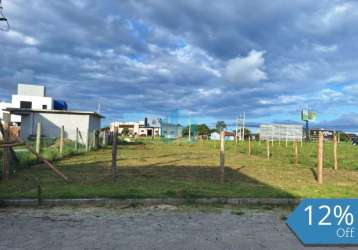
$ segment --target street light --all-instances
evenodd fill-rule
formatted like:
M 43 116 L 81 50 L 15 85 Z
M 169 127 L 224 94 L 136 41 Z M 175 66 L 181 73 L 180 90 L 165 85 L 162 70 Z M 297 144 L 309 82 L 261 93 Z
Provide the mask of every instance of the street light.
M 10 26 L 7 18 L 4 16 L 3 11 L 2 0 L 0 0 L 0 30 L 3 31 L 8 31 L 10 30 Z

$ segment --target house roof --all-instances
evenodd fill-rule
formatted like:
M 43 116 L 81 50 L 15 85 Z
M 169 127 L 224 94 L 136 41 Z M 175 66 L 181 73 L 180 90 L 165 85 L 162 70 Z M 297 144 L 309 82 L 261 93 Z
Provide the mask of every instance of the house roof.
M 96 112 L 80 111 L 59 110 L 47 110 L 31 109 L 13 108 L 7 108 L 3 110 L 12 113 L 10 114 L 21 115 L 28 115 L 31 113 L 43 113 L 62 114 L 67 114 L 86 115 L 92 115 L 101 118 L 105 118 L 104 116 Z

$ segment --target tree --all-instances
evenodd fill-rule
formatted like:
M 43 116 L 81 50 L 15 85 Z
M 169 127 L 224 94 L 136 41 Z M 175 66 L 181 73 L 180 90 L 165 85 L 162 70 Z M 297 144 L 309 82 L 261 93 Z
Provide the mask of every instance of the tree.
M 200 135 L 201 136 L 210 134 L 210 130 L 208 126 L 205 124 L 201 124 L 197 126 L 197 131 L 198 135 Z
M 349 141 L 350 140 L 348 135 L 344 132 L 342 131 L 338 131 L 339 136 L 339 140 L 342 141 Z
M 223 121 L 218 121 L 216 124 L 216 128 L 218 132 L 224 130 L 227 126 L 225 122 Z
M 127 128 L 123 128 L 122 133 L 122 135 L 127 136 L 129 133 L 129 129 Z

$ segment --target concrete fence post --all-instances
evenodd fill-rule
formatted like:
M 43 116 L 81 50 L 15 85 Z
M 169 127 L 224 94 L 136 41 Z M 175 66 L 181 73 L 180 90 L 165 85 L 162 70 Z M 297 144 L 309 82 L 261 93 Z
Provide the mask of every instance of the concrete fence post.
M 41 127 L 41 123 L 39 122 L 37 123 L 36 136 L 36 153 L 40 154 L 41 148 L 41 132 L 42 134 Z
M 317 171 L 317 180 L 319 184 L 322 184 L 323 182 L 323 155 L 324 153 L 323 148 L 324 142 L 323 133 L 321 132 L 319 132 L 318 147 L 318 154 Z
M 60 157 L 63 157 L 64 143 L 64 126 L 61 126 L 60 131 L 60 138 L 59 147 L 59 151 Z
M 298 162 L 298 147 L 297 140 L 294 141 L 295 147 L 294 145 L 295 155 L 295 163 L 297 166 Z
M 115 181 L 117 177 L 117 145 L 118 129 L 116 126 L 114 129 L 112 143 L 112 177 L 113 181 Z
M 77 126 L 76 128 L 76 132 L 75 147 L 75 151 L 78 152 L 79 137 L 79 130 Z
M 248 155 L 250 158 L 252 153 L 251 144 L 251 136 L 249 136 L 248 141 Z
M 338 134 L 334 133 L 333 138 L 333 150 L 334 166 L 334 170 L 338 170 L 338 163 L 337 148 L 337 135 Z
M 223 183 L 224 183 L 224 178 L 225 156 L 225 133 L 226 132 L 222 131 L 220 133 L 220 182 Z

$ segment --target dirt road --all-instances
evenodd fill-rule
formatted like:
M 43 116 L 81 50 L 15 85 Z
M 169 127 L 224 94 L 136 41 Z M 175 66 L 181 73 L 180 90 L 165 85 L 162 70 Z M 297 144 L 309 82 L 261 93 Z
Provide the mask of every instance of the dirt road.
M 114 249 L 228 249 L 312 249 L 316 250 L 328 248 L 304 248 L 286 226 L 284 220 L 288 212 L 282 209 L 264 210 L 220 208 L 188 208 L 165 206 L 153 207 L 131 208 L 122 209 L 118 208 L 59 208 L 25 209 L 7 208 L 0 209 L 0 249 Z M 331 249 L 345 249 L 336 247 Z

